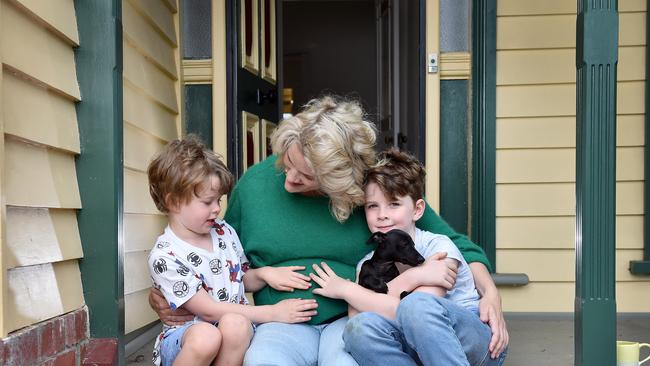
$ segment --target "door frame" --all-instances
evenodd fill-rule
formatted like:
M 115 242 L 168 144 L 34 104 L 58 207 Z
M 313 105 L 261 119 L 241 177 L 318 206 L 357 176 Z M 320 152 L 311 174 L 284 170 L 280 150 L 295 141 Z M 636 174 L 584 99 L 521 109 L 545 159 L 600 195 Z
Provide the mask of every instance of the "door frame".
M 232 150 L 230 145 L 231 137 L 228 131 L 228 125 L 226 121 L 230 120 L 230 92 L 229 86 L 231 82 L 230 61 L 227 34 L 229 27 L 226 23 L 228 8 L 230 1 L 222 0 L 212 0 L 212 12 L 211 16 L 212 34 L 212 71 L 213 75 L 212 80 L 212 132 L 213 150 L 222 156 L 229 168 L 232 169 L 233 165 L 232 157 L 230 155 Z
M 423 163 L 427 172 L 425 186 L 427 203 L 438 213 L 440 208 L 440 71 L 434 73 L 424 72 L 425 66 L 421 66 L 421 71 L 424 75 L 424 104 L 424 116 L 420 116 L 425 126 L 421 130 L 425 138 Z M 425 31 L 425 50 L 422 60 L 426 60 L 426 55 L 433 54 L 440 55 L 440 0 L 425 0 L 424 9 L 421 13 L 425 13 L 424 27 Z

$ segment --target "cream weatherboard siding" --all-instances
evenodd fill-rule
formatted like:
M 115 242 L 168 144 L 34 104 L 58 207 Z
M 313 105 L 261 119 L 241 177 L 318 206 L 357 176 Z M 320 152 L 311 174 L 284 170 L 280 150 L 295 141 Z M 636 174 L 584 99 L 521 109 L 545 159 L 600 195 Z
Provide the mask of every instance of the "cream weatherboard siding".
M 75 68 L 74 49 L 79 44 L 73 0 L 0 0 L 0 49 L 2 68 L 0 102 L 3 155 L 0 169 L 4 178 L 0 191 L 3 198 L 1 209 L 2 235 L 2 297 L 1 336 L 18 329 L 84 306 L 84 299 L 78 262 L 83 255 L 75 211 L 81 208 L 74 158 L 80 151 L 75 104 L 80 98 Z
M 573 312 L 575 289 L 575 58 L 575 2 L 560 0 L 545 1 L 529 0 L 499 0 L 497 11 L 497 93 L 496 228 L 498 273 L 527 273 L 531 284 L 517 288 L 501 287 L 504 310 L 518 312 Z M 643 243 L 644 124 L 646 0 L 619 0 L 620 15 L 617 120 L 616 247 L 617 308 L 619 312 L 650 312 L 650 281 L 647 276 L 632 276 L 627 268 L 630 260 L 641 260 Z
M 162 149 L 167 142 L 178 137 L 180 132 L 180 103 L 178 13 L 176 0 L 123 0 L 122 5 L 123 37 L 124 145 L 124 234 L 125 238 L 124 275 L 125 334 L 157 320 L 155 313 L 150 309 L 147 299 L 151 282 L 147 266 L 147 257 L 156 237 L 161 233 L 166 223 L 165 216 L 158 212 L 148 192 L 146 168 L 153 155 Z

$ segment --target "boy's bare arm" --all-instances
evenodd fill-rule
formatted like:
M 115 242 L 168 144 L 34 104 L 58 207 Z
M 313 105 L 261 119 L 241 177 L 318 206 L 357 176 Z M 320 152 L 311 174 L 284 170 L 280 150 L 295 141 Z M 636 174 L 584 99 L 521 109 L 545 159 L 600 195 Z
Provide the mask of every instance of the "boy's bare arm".
M 390 296 L 399 297 L 402 292 L 411 292 L 422 286 L 434 287 L 438 287 L 446 292 L 454 286 L 457 274 L 458 263 L 454 260 L 448 261 L 446 257 L 447 253 L 443 252 L 439 252 L 427 258 L 424 264 L 417 267 L 410 268 L 388 283 L 389 293 Z
M 349 305 L 349 314 L 362 311 L 372 311 L 390 319 L 394 319 L 396 315 L 396 310 L 399 303 L 399 298 L 390 296 L 372 291 L 361 286 L 354 282 L 339 277 L 326 263 L 322 262 L 321 265 L 323 268 L 313 265 L 314 272 L 309 275 L 321 288 L 314 289 L 312 293 L 327 297 L 345 300 Z
M 451 277 L 447 280 L 455 282 L 458 261 L 446 258 L 446 253 L 436 253 L 428 259 L 430 266 L 423 265 L 409 269 L 399 276 L 404 283 L 399 284 L 405 288 L 410 288 L 397 292 L 398 286 L 392 286 L 389 282 L 389 294 L 377 293 L 361 286 L 356 283 L 340 278 L 326 263 L 322 262 L 320 267 L 313 265 L 314 272 L 310 276 L 321 288 L 313 290 L 313 293 L 327 297 L 342 299 L 348 303 L 348 315 L 352 317 L 361 311 L 373 311 L 389 319 L 395 319 L 396 310 L 399 305 L 401 291 L 412 291 L 416 289 L 420 291 L 433 293 L 443 297 L 447 290 L 442 287 L 428 285 L 433 282 L 439 281 L 439 279 L 432 279 L 431 265 L 442 268 L 444 274 Z M 448 270 L 452 274 L 447 274 Z M 410 274 L 405 274 L 410 271 Z
M 263 267 L 256 269 L 248 269 L 242 278 L 245 290 L 251 292 L 256 292 L 265 286 L 266 286 L 266 282 L 263 279 Z
M 236 313 L 244 316 L 253 322 L 262 323 L 274 321 L 288 323 L 296 323 L 308 321 L 316 314 L 316 309 L 318 305 L 315 300 L 290 299 L 282 301 L 273 305 L 254 306 L 248 305 L 235 304 L 227 302 L 219 302 L 214 300 L 205 290 L 201 289 L 185 303 L 182 307 L 195 314 L 205 321 L 216 322 L 224 315 L 228 313 Z
M 296 271 L 304 270 L 305 266 L 293 266 L 273 267 L 267 266 L 255 269 L 249 269 L 243 277 L 243 280 L 246 291 L 256 292 L 268 284 L 271 287 L 279 291 L 283 291 L 292 292 L 295 288 L 300 289 L 307 289 L 311 286 L 310 279 L 306 276 Z
M 441 286 L 432 286 L 425 285 L 417 287 L 412 292 L 423 292 L 432 294 L 440 297 L 444 297 L 448 290 Z M 446 258 L 443 260 L 449 263 L 449 267 L 456 273 L 458 268 L 459 263 L 458 260 L 450 258 Z
M 355 316 L 359 313 L 359 311 L 351 305 L 348 305 L 348 317 L 351 318 Z

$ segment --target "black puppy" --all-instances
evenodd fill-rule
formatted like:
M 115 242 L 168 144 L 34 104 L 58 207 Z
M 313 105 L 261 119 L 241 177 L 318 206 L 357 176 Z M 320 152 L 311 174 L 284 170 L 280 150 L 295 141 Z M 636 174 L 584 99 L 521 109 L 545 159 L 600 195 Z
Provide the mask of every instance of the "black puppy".
M 364 287 L 379 293 L 388 293 L 387 283 L 399 275 L 399 272 L 395 262 L 399 262 L 407 265 L 414 266 L 422 264 L 425 260 L 415 248 L 415 245 L 409 234 L 401 230 L 393 229 L 386 233 L 376 232 L 368 239 L 368 244 L 375 244 L 376 248 L 371 258 L 365 261 L 362 265 L 359 275 L 359 284 Z M 402 298 L 409 293 L 403 292 L 400 297 Z

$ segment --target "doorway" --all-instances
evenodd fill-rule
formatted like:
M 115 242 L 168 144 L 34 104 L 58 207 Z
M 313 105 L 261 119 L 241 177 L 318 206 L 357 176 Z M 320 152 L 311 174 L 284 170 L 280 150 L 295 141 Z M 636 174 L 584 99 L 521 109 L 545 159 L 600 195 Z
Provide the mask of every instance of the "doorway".
M 371 120 L 376 123 L 379 132 L 377 149 L 382 150 L 393 145 L 412 153 L 424 162 L 425 154 L 424 107 L 424 35 L 423 26 L 424 1 L 376 0 L 281 0 L 282 13 L 280 46 L 282 87 L 293 103 L 284 109 L 285 113 L 297 113 L 310 99 L 331 93 L 360 101 Z

